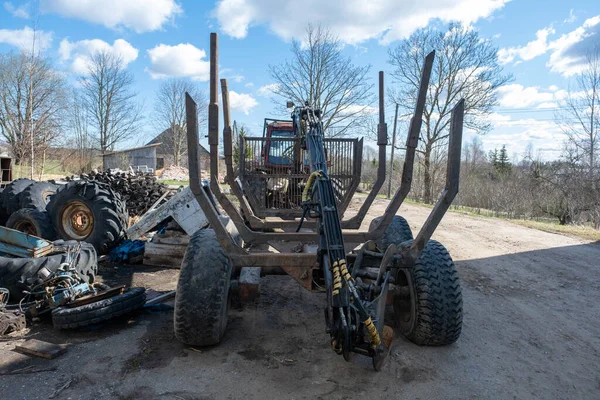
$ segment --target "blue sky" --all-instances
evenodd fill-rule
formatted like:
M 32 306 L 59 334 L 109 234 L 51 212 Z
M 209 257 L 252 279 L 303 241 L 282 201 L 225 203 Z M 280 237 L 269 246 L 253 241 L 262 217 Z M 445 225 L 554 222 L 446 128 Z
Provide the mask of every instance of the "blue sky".
M 581 65 L 581 57 L 592 45 L 600 45 L 600 3 L 596 0 L 557 1 L 517 0 L 383 0 L 367 2 L 360 0 L 332 0 L 325 2 L 314 0 L 201 0 L 55 0 L 21 1 L 2 1 L 0 12 L 0 52 L 17 51 L 30 45 L 33 26 L 37 29 L 38 44 L 44 47 L 44 53 L 55 60 L 57 67 L 73 77 L 80 72 L 87 56 L 95 49 L 108 49 L 122 56 L 135 76 L 137 90 L 149 113 L 152 107 L 155 91 L 163 78 L 174 76 L 185 76 L 195 80 L 207 89 L 209 32 L 215 31 L 220 34 L 220 75 L 229 79 L 233 118 L 246 125 L 256 134 L 260 134 L 264 116 L 275 116 L 273 102 L 265 88 L 272 84 L 267 67 L 290 57 L 290 40 L 302 35 L 308 22 L 328 26 L 345 43 L 344 52 L 360 65 L 371 64 L 373 82 L 379 69 L 388 72 L 392 69 L 387 62 L 387 49 L 415 30 L 430 23 L 446 23 L 454 19 L 472 25 L 482 37 L 492 39 L 500 49 L 499 56 L 507 72 L 514 74 L 514 82 L 500 91 L 500 105 L 492 117 L 494 130 L 481 138 L 486 150 L 506 145 L 512 155 L 520 155 L 530 143 L 544 159 L 557 158 L 563 137 L 552 119 Z M 157 132 L 149 121 L 136 143 L 146 142 Z

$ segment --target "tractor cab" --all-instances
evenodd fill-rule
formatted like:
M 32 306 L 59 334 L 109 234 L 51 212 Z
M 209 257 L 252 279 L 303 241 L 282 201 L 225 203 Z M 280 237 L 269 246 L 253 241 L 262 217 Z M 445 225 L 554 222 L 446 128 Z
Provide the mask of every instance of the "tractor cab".
M 263 131 L 263 136 L 266 140 L 263 143 L 262 155 L 263 159 L 263 165 L 267 168 L 291 168 L 295 159 L 299 159 L 299 154 L 295 154 L 294 147 L 295 142 L 292 121 L 284 121 L 269 119 L 265 119 Z

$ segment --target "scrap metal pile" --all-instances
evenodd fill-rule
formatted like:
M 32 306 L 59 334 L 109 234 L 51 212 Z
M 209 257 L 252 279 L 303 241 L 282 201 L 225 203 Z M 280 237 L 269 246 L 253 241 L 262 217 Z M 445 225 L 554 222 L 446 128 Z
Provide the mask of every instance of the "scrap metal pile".
M 97 258 L 95 249 L 89 243 L 74 241 L 48 241 L 0 226 L 0 335 L 23 329 L 26 323 L 25 317 L 32 319 L 47 314 L 51 314 L 53 327 L 63 329 L 74 328 L 98 323 L 143 307 L 145 303 L 145 288 L 134 288 L 127 290 L 122 286 L 112 288 L 97 281 Z M 13 302 L 8 306 L 9 299 Z

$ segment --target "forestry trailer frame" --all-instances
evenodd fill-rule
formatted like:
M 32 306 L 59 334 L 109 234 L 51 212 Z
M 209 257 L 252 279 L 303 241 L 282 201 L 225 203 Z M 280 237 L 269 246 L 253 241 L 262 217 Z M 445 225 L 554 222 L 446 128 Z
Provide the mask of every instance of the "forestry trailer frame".
M 210 101 L 208 111 L 208 137 L 211 158 L 209 183 L 201 180 L 196 102 L 186 94 L 187 126 L 190 188 L 202 211 L 200 229 L 192 236 L 183 261 L 176 295 L 174 324 L 176 336 L 185 343 L 200 346 L 217 344 L 225 331 L 230 294 L 238 294 L 243 301 L 258 296 L 260 275 L 287 273 L 307 289 L 326 291 L 325 319 L 333 350 L 348 360 L 353 352 L 372 358 L 375 369 L 380 370 L 389 351 L 394 334 L 392 328 L 384 324 L 385 307 L 391 302 L 394 309 L 393 325 L 410 340 L 421 345 L 445 345 L 457 341 L 462 328 L 462 293 L 455 265 L 444 246 L 430 238 L 458 192 L 464 101 L 460 100 L 452 111 L 449 138 L 446 185 L 425 223 L 415 237 L 405 219 L 396 214 L 410 190 L 423 113 L 434 57 L 433 51 L 425 58 L 417 101 L 408 133 L 401 185 L 382 216 L 374 219 L 367 230 L 359 230 L 369 208 L 384 183 L 386 167 L 387 127 L 385 122 L 383 72 L 379 72 L 379 118 L 378 133 L 379 161 L 376 181 L 356 215 L 343 220 L 343 214 L 358 186 L 362 159 L 362 139 L 325 139 L 320 111 L 307 104 L 295 106 L 290 103 L 292 121 L 280 121 L 288 133 L 241 138 L 236 152 L 232 139 L 227 80 L 221 80 L 224 125 L 223 148 L 226 169 L 225 180 L 231 191 L 229 195 L 223 193 L 219 181 L 218 36 L 212 32 L 210 46 Z M 273 149 L 280 149 L 267 165 L 265 160 Z

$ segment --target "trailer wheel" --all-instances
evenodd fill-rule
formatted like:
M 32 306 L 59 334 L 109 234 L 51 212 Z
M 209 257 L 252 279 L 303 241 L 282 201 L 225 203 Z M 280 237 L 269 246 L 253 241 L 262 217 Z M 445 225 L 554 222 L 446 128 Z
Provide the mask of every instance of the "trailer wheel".
M 108 185 L 93 181 L 72 181 L 59 190 L 51 199 L 47 207 L 48 213 L 51 215 L 54 227 L 61 238 L 88 242 L 93 245 L 100 254 L 104 254 L 114 247 L 124 234 L 127 226 L 127 217 L 124 203 L 119 194 L 115 193 Z
M 13 181 L 5 187 L 2 193 L 2 203 L 3 207 L 8 215 L 9 215 L 21 208 L 20 205 L 20 197 L 22 192 L 30 185 L 35 181 L 28 179 L 24 178 L 20 178 Z
M 36 209 L 44 212 L 51 196 L 57 192 L 59 186 L 48 182 L 34 182 L 25 189 L 20 195 L 20 208 L 27 208 Z
M 413 234 L 409 225 L 405 218 L 395 215 L 386 230 L 384 234 L 376 243 L 381 251 L 385 251 L 390 244 L 399 244 L 405 241 L 413 239 Z M 372 220 L 369 227 L 370 232 L 383 217 L 381 216 Z
M 56 308 L 52 312 L 52 322 L 54 327 L 60 329 L 69 329 L 76 328 L 98 323 L 140 309 L 144 306 L 146 298 L 144 287 L 135 287 L 123 293 L 112 297 L 76 307 L 71 307 L 65 306 Z
M 46 211 L 42 211 L 35 209 L 31 209 L 23 208 L 13 213 L 9 218 L 6 224 L 8 228 L 17 230 L 21 232 L 48 240 L 54 240 L 56 237 L 56 233 L 49 216 Z
M 394 314 L 396 323 L 400 330 L 408 339 L 417 344 L 435 346 L 453 344 L 460 336 L 462 325 L 462 292 L 458 274 L 454 263 L 446 248 L 440 243 L 434 240 L 429 240 L 420 257 L 412 269 L 399 269 L 395 284 L 399 287 L 393 299 Z
M 224 334 L 227 323 L 229 303 L 229 289 L 232 266 L 225 252 L 217 240 L 215 233 L 212 229 L 202 229 L 195 232 L 188 244 L 180 272 L 176 294 L 174 316 L 174 329 L 176 337 L 185 344 L 196 346 L 208 346 L 217 344 Z

